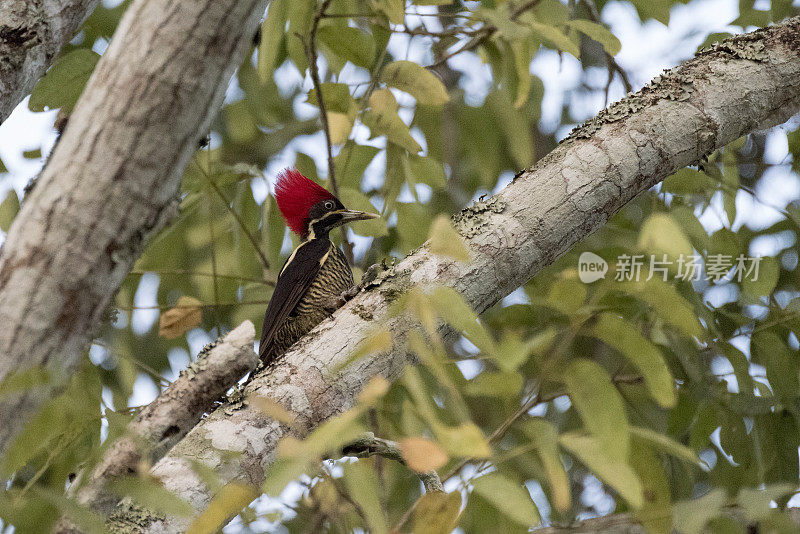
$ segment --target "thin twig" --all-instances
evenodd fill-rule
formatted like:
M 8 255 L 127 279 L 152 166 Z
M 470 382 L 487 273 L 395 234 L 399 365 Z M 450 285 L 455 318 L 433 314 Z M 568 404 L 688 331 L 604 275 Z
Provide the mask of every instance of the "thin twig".
M 376 455 L 399 462 L 403 465 L 408 465 L 403 457 L 398 443 L 396 442 L 375 437 L 374 433 L 368 432 L 357 440 L 347 445 L 342 451 L 345 455 L 362 458 Z M 427 492 L 443 492 L 444 490 L 441 480 L 435 471 L 431 471 L 422 473 L 414 471 L 423 484 Z
M 426 68 L 430 69 L 434 69 L 447 62 L 451 58 L 464 52 L 473 50 L 485 42 L 497 31 L 497 27 L 491 25 L 487 25 L 476 31 L 476 35 L 460 48 L 438 60 Z M 535 7 L 539 4 L 541 0 L 530 0 L 513 11 L 508 19 L 515 21 L 525 12 Z
M 316 45 L 316 37 L 319 24 L 332 0 L 324 0 L 319 6 L 313 20 L 307 43 L 304 42 L 309 65 L 309 69 L 313 85 L 316 92 L 318 106 L 320 111 L 320 117 L 326 141 L 328 165 L 328 179 L 333 193 L 338 199 L 339 193 L 335 175 L 332 141 L 326 106 L 321 88 L 321 83 L 319 75 L 318 60 Z M 341 226 L 342 244 L 345 255 L 350 265 L 354 264 L 353 245 L 349 242 L 345 228 Z
M 207 273 L 181 269 L 163 270 L 151 270 L 133 270 L 129 272 L 129 275 L 137 275 L 141 276 L 149 273 L 153 273 L 160 276 L 165 275 L 191 276 L 212 277 L 257 283 L 270 286 L 275 286 L 275 281 L 236 275 Z
M 488 442 L 493 445 L 497 443 L 506 433 L 517 420 L 536 406 L 543 403 L 549 402 L 557 398 L 568 394 L 567 390 L 556 390 L 547 394 L 535 394 L 527 401 L 513 414 L 502 422 L 493 432 L 488 438 Z M 643 382 L 643 377 L 639 375 L 617 375 L 612 378 L 612 382 L 616 384 L 634 384 Z M 462 469 L 466 465 L 472 460 L 468 458 L 463 460 L 448 473 L 444 480 L 448 480 Z
M 237 302 L 221 302 L 217 304 L 209 303 L 202 303 L 195 306 L 203 308 L 234 306 L 259 305 L 266 305 L 270 301 L 264 300 L 253 300 L 255 301 Z M 132 305 L 128 306 L 124 305 L 114 305 L 113 307 L 124 311 L 143 310 L 161 310 L 174 308 L 176 306 L 170 305 L 138 306 Z
M 269 270 L 270 268 L 269 262 L 264 254 L 255 238 L 246 226 L 244 222 L 236 211 L 232 207 L 229 201 L 222 190 L 219 187 L 211 178 L 203 167 L 193 158 L 193 161 L 203 175 L 205 179 L 221 199 L 230 213 L 234 218 L 242 231 L 248 239 L 259 256 L 265 269 Z
M 219 289 L 217 279 L 217 263 L 215 237 L 213 226 L 211 203 L 210 199 L 207 197 L 207 208 L 208 216 L 207 221 L 210 243 L 211 261 L 212 275 L 213 273 L 212 281 L 213 295 L 215 304 L 219 304 Z M 213 313 L 218 330 L 218 332 L 221 331 L 221 325 L 219 320 L 219 316 L 216 305 L 213 309 Z
M 614 72 L 618 73 L 627 93 L 632 92 L 632 85 L 625 70 L 617 63 L 613 56 L 604 49 L 609 72 L 609 79 L 605 91 L 605 103 L 608 104 L 609 96 L 609 91 Z M 587 9 L 590 19 L 597 24 L 602 24 L 601 16 L 593 0 L 579 0 Z

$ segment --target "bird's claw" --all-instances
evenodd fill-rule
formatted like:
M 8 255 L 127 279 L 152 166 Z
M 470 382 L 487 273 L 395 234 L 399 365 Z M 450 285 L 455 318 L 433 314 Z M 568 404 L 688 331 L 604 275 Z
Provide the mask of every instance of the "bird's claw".
M 342 292 L 340 296 L 340 305 L 343 305 L 353 298 L 361 291 L 362 287 L 359 285 L 355 285 Z

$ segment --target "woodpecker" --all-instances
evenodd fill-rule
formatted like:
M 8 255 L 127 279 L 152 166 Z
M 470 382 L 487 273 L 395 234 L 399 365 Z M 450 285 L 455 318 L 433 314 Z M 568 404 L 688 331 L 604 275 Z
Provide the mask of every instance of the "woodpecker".
M 294 169 L 286 169 L 280 173 L 275 189 L 275 197 L 280 211 L 288 227 L 301 237 L 302 241 L 289 257 L 281 270 L 265 314 L 259 349 L 259 357 L 264 364 L 268 364 L 283 353 L 300 338 L 329 316 L 349 298 L 355 286 L 352 271 L 344 254 L 329 238 L 329 232 L 334 228 L 353 221 L 376 218 L 380 215 L 347 209 L 338 198 Z

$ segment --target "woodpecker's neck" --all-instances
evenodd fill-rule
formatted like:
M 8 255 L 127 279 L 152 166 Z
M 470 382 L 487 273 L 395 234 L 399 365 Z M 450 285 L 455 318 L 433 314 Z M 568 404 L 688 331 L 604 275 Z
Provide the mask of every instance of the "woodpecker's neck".
M 309 221 L 307 225 L 308 231 L 305 240 L 318 239 L 329 239 L 329 232 L 341 223 L 343 217 L 340 213 L 334 212 L 329 212 L 324 214 L 320 217 Z

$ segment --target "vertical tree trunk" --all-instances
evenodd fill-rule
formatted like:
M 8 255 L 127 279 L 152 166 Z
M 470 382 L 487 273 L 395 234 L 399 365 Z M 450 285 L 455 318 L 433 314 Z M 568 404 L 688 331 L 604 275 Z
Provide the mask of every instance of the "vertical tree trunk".
M 148 239 L 175 213 L 181 174 L 222 101 L 229 80 L 248 47 L 268 0 L 139 0 L 127 10 L 110 45 L 97 66 L 46 168 L 11 228 L 0 254 L 0 322 L 4 329 L 0 341 L 0 381 L 15 372 L 39 366 L 46 368 L 56 383 L 65 380 L 81 352 L 85 350 L 110 301 Z M 0 456 L 50 391 L 39 388 L 0 401 Z

